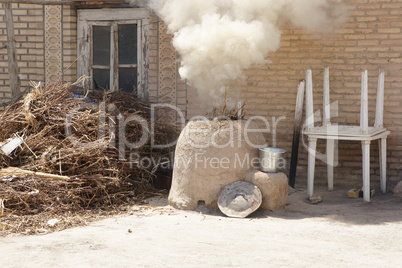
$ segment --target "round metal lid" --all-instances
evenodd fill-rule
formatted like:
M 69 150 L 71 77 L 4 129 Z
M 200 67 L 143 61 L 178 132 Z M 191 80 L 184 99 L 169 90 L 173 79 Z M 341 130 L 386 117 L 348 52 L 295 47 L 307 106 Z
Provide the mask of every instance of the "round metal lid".
M 262 194 L 259 188 L 254 184 L 250 182 L 244 181 L 237 181 L 225 186 L 222 190 L 218 199 L 218 206 L 222 213 L 230 217 L 242 218 L 246 217 L 258 209 L 262 202 Z

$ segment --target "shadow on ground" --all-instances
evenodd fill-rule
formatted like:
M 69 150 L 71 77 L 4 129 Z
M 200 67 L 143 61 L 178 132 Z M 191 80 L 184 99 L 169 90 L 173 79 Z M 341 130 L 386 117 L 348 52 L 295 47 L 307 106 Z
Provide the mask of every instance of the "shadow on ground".
M 289 193 L 288 199 L 288 203 L 284 210 L 269 213 L 265 212 L 258 212 L 257 217 L 273 217 L 294 220 L 306 218 L 323 217 L 341 222 L 365 225 L 366 224 L 384 224 L 390 222 L 402 222 L 402 201 L 393 197 L 392 193 L 382 194 L 379 189 L 375 189 L 375 194 L 371 199 L 371 203 L 364 202 L 362 198 L 348 198 L 347 195 L 349 188 L 337 189 L 330 191 L 323 187 L 316 187 L 314 196 L 322 196 L 322 202 L 317 204 L 312 204 L 308 202 L 306 189 L 296 189 L 296 191 Z
M 307 199 L 307 193 L 306 189 L 296 187 L 296 190 L 289 190 L 288 203 L 284 209 L 274 212 L 258 210 L 249 216 L 248 219 L 278 218 L 290 220 L 298 220 L 308 218 L 324 218 L 339 222 L 348 224 L 369 225 L 384 224 L 394 222 L 402 222 L 402 201 L 393 197 L 392 193 L 382 194 L 379 189 L 375 189 L 375 194 L 371 199 L 370 203 L 364 202 L 362 198 L 348 198 L 347 195 L 348 188 L 336 189 L 332 191 L 328 191 L 325 187 L 315 187 L 315 196 L 321 196 L 323 202 L 316 204 L 311 204 Z M 192 212 L 218 217 L 226 217 L 223 213 L 217 210 L 206 208 L 202 203 Z M 150 204 L 154 206 L 168 206 L 167 197 L 150 200 Z

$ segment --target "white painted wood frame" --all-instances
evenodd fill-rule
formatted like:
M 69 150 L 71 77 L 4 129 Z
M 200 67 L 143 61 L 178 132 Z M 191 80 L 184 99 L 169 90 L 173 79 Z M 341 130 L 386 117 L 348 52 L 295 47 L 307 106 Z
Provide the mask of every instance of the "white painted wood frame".
M 361 101 L 360 120 L 360 124 L 361 132 L 366 133 L 368 132 L 368 71 L 366 70 L 362 73 L 361 88 Z
M 314 128 L 314 124 L 313 97 L 313 92 L 312 77 L 312 73 L 311 69 L 308 69 L 306 73 L 306 107 L 306 125 L 308 129 Z
M 384 71 L 381 70 L 379 73 L 378 82 L 377 93 L 376 112 L 375 118 L 375 122 L 374 126 L 382 128 L 383 126 L 383 119 L 384 99 L 384 78 L 385 74 Z
M 77 76 L 79 77 L 84 75 L 88 76 L 92 76 L 92 39 L 92 27 L 95 25 L 107 25 L 112 27 L 111 36 L 111 51 L 118 51 L 115 47 L 117 35 L 116 31 L 117 24 L 137 24 L 137 31 L 139 43 L 137 46 L 138 64 L 137 85 L 137 94 L 141 97 L 148 98 L 149 94 L 149 87 L 148 89 L 149 78 L 149 10 L 144 8 L 116 8 L 110 9 L 106 8 L 104 9 L 98 9 L 78 10 L 77 35 L 77 52 L 78 56 L 77 65 Z M 117 66 L 115 66 L 117 56 L 117 52 L 111 54 L 111 76 L 111 81 L 118 81 L 118 74 L 116 70 Z M 116 90 L 115 84 L 110 88 Z

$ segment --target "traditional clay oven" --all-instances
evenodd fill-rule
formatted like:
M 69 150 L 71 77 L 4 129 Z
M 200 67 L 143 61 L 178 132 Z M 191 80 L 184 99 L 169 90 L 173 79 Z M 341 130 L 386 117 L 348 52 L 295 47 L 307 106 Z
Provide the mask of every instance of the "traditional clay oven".
M 172 186 L 169 195 L 169 204 L 180 209 L 193 209 L 197 207 L 199 201 L 204 201 L 206 207 L 213 208 L 217 208 L 217 202 L 220 191 L 227 184 L 240 180 L 244 180 L 245 175 L 250 168 L 258 168 L 258 148 L 266 145 L 265 138 L 261 132 L 256 132 L 257 126 L 250 121 L 236 120 L 231 121 L 227 120 L 218 120 L 216 121 L 190 121 L 181 133 L 176 147 Z

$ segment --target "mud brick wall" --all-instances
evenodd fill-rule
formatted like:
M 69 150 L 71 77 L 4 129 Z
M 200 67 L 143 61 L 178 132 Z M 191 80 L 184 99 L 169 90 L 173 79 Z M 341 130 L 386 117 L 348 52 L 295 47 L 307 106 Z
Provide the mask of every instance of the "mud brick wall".
M 286 119 L 279 121 L 277 125 L 277 146 L 286 149 L 290 158 L 297 84 L 305 75 L 305 70 L 311 68 L 313 73 L 314 99 L 314 111 L 320 111 L 322 116 L 323 70 L 326 65 L 330 67 L 330 94 L 331 102 L 338 101 L 338 115 L 331 121 L 341 124 L 359 124 L 360 104 L 360 90 L 361 72 L 367 68 L 369 75 L 369 124 L 374 125 L 377 80 L 379 68 L 386 71 L 385 82 L 384 125 L 392 132 L 388 138 L 387 167 L 387 174 L 389 186 L 402 179 L 402 0 L 344 0 L 348 8 L 348 18 L 346 24 L 331 34 L 323 35 L 315 35 L 289 25 L 284 28 L 280 50 L 269 57 L 273 64 L 265 66 L 258 66 L 248 71 L 247 87 L 241 90 L 248 103 L 247 107 L 249 115 L 262 115 L 268 118 L 286 116 Z M 335 184 L 349 184 L 359 187 L 362 183 L 361 143 L 357 142 L 340 141 L 338 149 L 339 163 L 334 170 Z M 377 142 L 373 140 L 371 148 L 371 179 L 373 187 L 379 187 L 379 163 Z M 307 151 L 301 142 L 300 157 L 297 182 L 304 184 L 307 173 Z M 326 163 L 316 160 L 316 182 L 326 184 Z M 325 143 L 320 141 L 318 151 L 325 154 Z M 302 137 L 306 144 L 308 138 Z M 268 135 L 268 142 L 273 136 Z
M 330 84 L 331 102 L 338 101 L 338 115 L 331 121 L 343 124 L 359 124 L 360 102 L 360 89 L 361 72 L 367 68 L 369 75 L 369 125 L 374 124 L 378 69 L 385 69 L 385 80 L 384 125 L 392 132 L 388 138 L 387 167 L 388 186 L 402 179 L 402 0 L 343 0 L 348 9 L 347 23 L 333 33 L 323 34 L 313 34 L 291 25 L 284 26 L 280 49 L 268 57 L 270 64 L 255 66 L 245 72 L 247 78 L 245 82 L 238 81 L 231 86 L 241 92 L 240 97 L 246 101 L 246 116 L 260 115 L 269 119 L 271 132 L 273 132 L 272 118 L 277 119 L 276 136 L 269 132 L 266 136 L 268 143 L 287 150 L 287 158 L 289 167 L 297 86 L 300 80 L 305 79 L 305 70 L 311 67 L 313 74 L 314 98 L 314 111 L 318 111 L 322 114 L 323 70 L 326 65 L 330 67 Z M 357 142 L 340 141 L 338 153 L 339 165 L 334 168 L 334 177 L 335 188 L 341 184 L 350 184 L 357 187 L 362 185 L 361 143 Z M 371 178 L 373 187 L 379 187 L 379 173 L 378 144 L 374 140 L 371 147 Z M 307 151 L 301 142 L 296 184 L 306 185 L 307 169 Z M 316 160 L 316 184 L 326 184 L 326 163 Z M 189 117 L 202 113 L 194 91 L 189 91 Z M 325 143 L 320 141 L 317 148 L 320 153 L 325 153 Z M 307 144 L 307 138 L 302 138 Z M 321 124 L 320 120 L 315 124 Z

